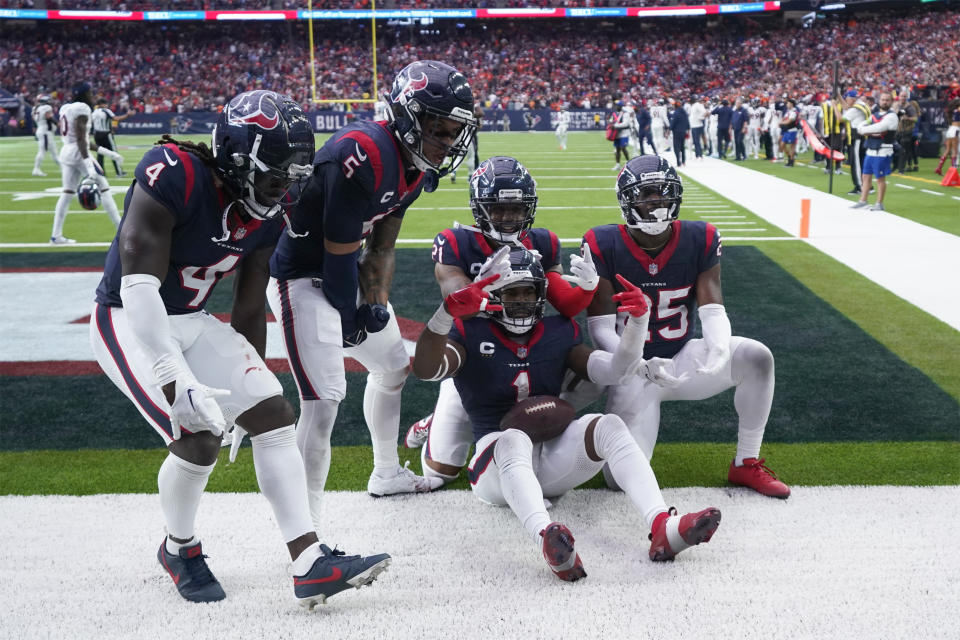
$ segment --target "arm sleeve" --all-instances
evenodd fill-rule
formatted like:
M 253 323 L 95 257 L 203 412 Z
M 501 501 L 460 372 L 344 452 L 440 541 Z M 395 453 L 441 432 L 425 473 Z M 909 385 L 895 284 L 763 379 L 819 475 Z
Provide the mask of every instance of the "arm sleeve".
M 607 314 L 605 315 L 588 317 L 587 322 L 588 331 L 592 341 L 596 348 L 612 353 L 619 342 L 619 337 L 616 332 L 616 314 Z
M 720 262 L 722 251 L 722 239 L 719 230 L 713 225 L 708 222 L 705 226 L 705 244 L 698 261 L 699 265 L 699 272 L 706 271 L 713 267 Z
M 120 295 L 128 325 L 137 341 L 150 360 L 158 384 L 162 386 L 174 381 L 182 371 L 182 358 L 172 339 L 166 309 L 159 292 L 160 282 L 156 277 L 148 274 L 132 274 L 121 277 Z
M 587 308 L 592 300 L 595 290 L 588 291 L 579 287 L 573 287 L 570 283 L 563 279 L 562 274 L 551 271 L 546 274 L 548 283 L 547 294 L 548 302 L 563 315 L 569 318 L 576 316 L 579 312 Z
M 709 348 L 718 347 L 725 349 L 729 348 L 732 330 L 724 305 L 715 303 L 699 306 L 698 313 L 701 323 L 703 337 Z

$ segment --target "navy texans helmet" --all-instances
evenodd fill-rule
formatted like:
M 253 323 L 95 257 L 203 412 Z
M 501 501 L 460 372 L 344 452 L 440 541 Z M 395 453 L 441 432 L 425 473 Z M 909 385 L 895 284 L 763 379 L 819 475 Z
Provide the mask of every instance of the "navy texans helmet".
M 295 182 L 304 181 L 312 175 L 315 146 L 314 133 L 309 121 L 299 105 L 290 98 L 272 91 L 256 90 L 239 94 L 230 101 L 220 114 L 212 133 L 213 153 L 217 163 L 217 173 L 234 193 L 238 194 L 249 214 L 256 219 L 271 219 L 282 211 L 281 200 Z M 293 202 L 287 202 L 282 206 L 289 206 Z
M 76 84 L 72 87 L 72 102 L 82 102 L 92 106 L 93 102 L 92 91 L 91 85 L 87 82 L 83 81 Z
M 488 316 L 511 333 L 518 334 L 526 333 L 542 320 L 545 311 L 547 282 L 544 270 L 537 255 L 522 247 L 514 247 L 510 252 L 511 275 L 495 282 L 491 285 L 490 298 L 497 304 L 502 305 L 503 309 L 499 311 L 487 312 Z M 532 287 L 535 293 L 535 300 L 513 300 L 505 292 L 522 287 Z
M 466 78 L 458 71 L 445 63 L 427 60 L 413 62 L 400 71 L 394 81 L 388 100 L 387 116 L 403 146 L 408 150 L 417 169 L 424 172 L 431 171 L 442 177 L 455 170 L 466 156 L 477 129 L 472 91 Z M 452 137 L 452 142 L 444 141 Z
M 498 242 L 518 244 L 523 240 L 534 221 L 537 203 L 536 183 L 523 165 L 513 157 L 496 156 L 483 161 L 472 175 L 470 181 L 470 206 L 477 225 L 484 235 Z
M 628 227 L 637 229 L 653 236 L 664 232 L 672 221 L 678 218 L 683 189 L 680 179 L 675 169 L 662 157 L 655 155 L 643 155 L 630 159 L 618 175 L 616 189 L 622 215 Z
M 76 190 L 80 204 L 85 210 L 95 210 L 100 206 L 101 200 L 101 195 L 100 190 L 95 180 L 86 176 L 79 184 Z

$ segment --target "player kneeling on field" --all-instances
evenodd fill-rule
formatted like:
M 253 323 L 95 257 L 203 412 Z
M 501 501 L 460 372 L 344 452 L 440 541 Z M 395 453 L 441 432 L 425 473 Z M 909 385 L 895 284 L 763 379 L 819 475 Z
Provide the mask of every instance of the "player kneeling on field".
M 586 576 L 569 528 L 549 518 L 542 498 L 559 496 L 590 479 L 606 464 L 642 514 L 651 531 L 650 559 L 667 561 L 686 548 L 709 540 L 720 523 L 720 512 L 714 507 L 680 517 L 666 506 L 650 464 L 619 417 L 592 413 L 574 420 L 552 397 L 514 407 L 528 396 L 558 396 L 567 367 L 599 384 L 616 384 L 642 373 L 645 365 L 641 355 L 650 315 L 643 294 L 624 280 L 625 291 L 616 296 L 620 310 L 631 314 L 616 352 L 596 351 L 582 344 L 580 330 L 574 321 L 560 316 L 543 317 L 546 295 L 546 277 L 535 255 L 521 247 L 510 252 L 511 274 L 490 276 L 448 295 L 418 340 L 413 369 L 418 378 L 436 381 L 452 375 L 473 426 L 477 450 L 468 468 L 471 485 L 478 498 L 487 503 L 510 506 L 541 550 L 552 571 L 562 580 L 573 581 Z M 552 431 L 549 419 L 530 417 L 541 410 L 566 424 Z

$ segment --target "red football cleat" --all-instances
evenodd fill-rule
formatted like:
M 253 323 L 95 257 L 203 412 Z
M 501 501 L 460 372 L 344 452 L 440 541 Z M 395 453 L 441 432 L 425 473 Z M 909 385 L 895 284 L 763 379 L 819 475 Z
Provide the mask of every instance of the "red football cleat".
M 540 532 L 543 539 L 542 546 L 543 555 L 553 573 L 562 580 L 572 582 L 587 576 L 580 558 L 574 547 L 574 537 L 566 526 L 557 522 L 553 522 Z
M 735 466 L 735 460 L 731 462 L 728 474 L 728 481 L 734 484 L 749 487 L 764 495 L 784 499 L 788 498 L 791 494 L 789 487 L 779 480 L 775 473 L 764 465 L 765 459 L 747 458 L 743 460 L 743 466 Z
M 649 537 L 651 544 L 649 555 L 651 560 L 656 561 L 672 560 L 680 551 L 710 540 L 718 527 L 721 519 L 721 513 L 718 509 L 711 507 L 696 513 L 690 513 L 678 518 L 675 507 L 670 507 L 669 511 L 659 514 L 654 520 Z

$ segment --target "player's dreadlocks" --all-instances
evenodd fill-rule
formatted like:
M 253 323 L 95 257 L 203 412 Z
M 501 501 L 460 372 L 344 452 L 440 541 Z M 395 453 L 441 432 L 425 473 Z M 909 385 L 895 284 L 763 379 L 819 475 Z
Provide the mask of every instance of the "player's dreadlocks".
M 212 169 L 217 169 L 217 162 L 210 147 L 205 142 L 196 143 L 174 139 L 170 134 L 163 134 L 160 140 L 155 143 L 157 145 L 174 144 L 182 151 L 194 154 L 207 166 Z

